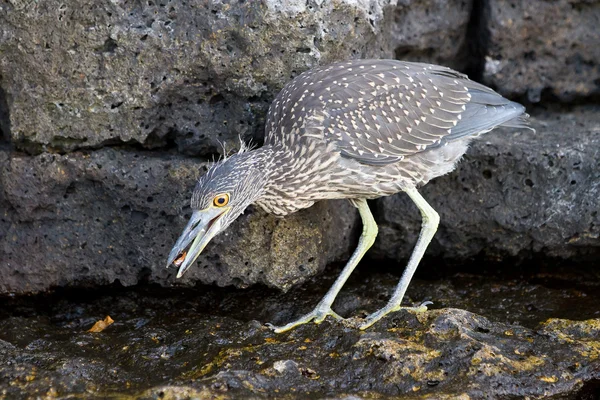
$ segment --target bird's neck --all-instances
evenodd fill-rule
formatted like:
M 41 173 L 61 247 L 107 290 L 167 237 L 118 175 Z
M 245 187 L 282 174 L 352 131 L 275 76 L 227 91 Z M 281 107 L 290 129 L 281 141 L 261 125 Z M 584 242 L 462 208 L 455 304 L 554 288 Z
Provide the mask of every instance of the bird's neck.
M 314 186 L 310 180 L 312 172 L 318 175 L 313 164 L 319 164 L 316 159 L 300 157 L 284 146 L 274 145 L 266 145 L 254 151 L 258 152 L 264 166 L 261 173 L 264 178 L 265 184 L 260 196 L 253 202 L 269 213 L 283 216 L 304 208 L 310 207 L 316 199 L 310 194 Z
M 256 169 L 255 176 L 257 176 L 256 184 L 261 186 L 263 192 L 265 192 L 273 189 L 273 184 L 276 183 L 285 172 L 290 158 L 289 153 L 282 147 L 270 145 L 264 145 L 263 147 L 250 151 L 248 155 L 253 159 L 253 165 Z
M 244 159 L 244 167 L 251 170 L 249 175 L 252 179 L 250 183 L 255 188 L 254 192 L 257 196 L 253 201 L 259 200 L 265 190 L 267 190 L 275 172 L 275 162 L 277 155 L 273 148 L 270 146 L 264 146 L 257 149 L 246 151 L 236 156 Z

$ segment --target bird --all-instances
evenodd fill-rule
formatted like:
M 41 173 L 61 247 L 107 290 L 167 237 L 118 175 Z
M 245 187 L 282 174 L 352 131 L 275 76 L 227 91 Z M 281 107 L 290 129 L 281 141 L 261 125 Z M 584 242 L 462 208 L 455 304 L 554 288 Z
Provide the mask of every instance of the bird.
M 388 303 L 382 308 L 363 319 L 358 328 L 367 329 L 389 313 L 404 309 L 426 312 L 429 301 L 417 307 L 402 307 L 402 300 L 416 269 L 436 231 L 440 220 L 438 213 L 420 194 L 419 189 L 432 179 L 451 172 L 475 138 L 500 126 L 515 128 L 530 128 L 524 106 L 503 97 L 492 89 L 470 79 L 465 75 L 444 66 L 388 59 L 362 59 L 339 62 L 307 70 L 286 84 L 271 104 L 266 117 L 264 145 L 253 150 L 243 145 L 240 151 L 216 163 L 198 180 L 191 197 L 192 217 L 169 254 L 167 267 L 175 263 L 178 279 L 188 270 L 212 238 L 225 230 L 251 203 L 278 217 L 312 206 L 317 200 L 348 199 L 358 210 L 363 227 L 356 249 L 328 292 L 311 312 L 283 326 L 268 325 L 276 332 L 284 332 L 309 322 L 320 323 L 328 317 L 344 319 L 331 309 L 336 296 L 361 259 L 377 238 L 378 227 L 366 201 L 405 192 L 418 208 L 422 218 L 421 230 L 407 265 Z

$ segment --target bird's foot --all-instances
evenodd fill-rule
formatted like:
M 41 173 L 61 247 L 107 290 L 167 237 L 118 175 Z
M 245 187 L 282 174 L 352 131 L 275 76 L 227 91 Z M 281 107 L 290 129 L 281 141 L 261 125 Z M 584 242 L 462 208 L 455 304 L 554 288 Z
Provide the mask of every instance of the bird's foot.
M 343 318 L 332 310 L 329 306 L 324 306 L 318 305 L 313 311 L 303 316 L 295 321 L 279 327 L 269 323 L 265 324 L 276 333 L 280 333 L 285 332 L 294 328 L 301 325 L 308 323 L 312 321 L 316 324 L 319 324 L 325 320 L 327 316 L 330 316 L 337 320 L 343 320 Z
M 416 307 L 405 307 L 398 305 L 387 305 L 381 309 L 371 314 L 364 319 L 363 323 L 359 325 L 359 330 L 364 330 L 368 328 L 385 316 L 390 313 L 401 310 L 401 309 L 418 312 L 424 312 L 428 310 L 427 306 L 433 304 L 431 301 L 427 301 Z

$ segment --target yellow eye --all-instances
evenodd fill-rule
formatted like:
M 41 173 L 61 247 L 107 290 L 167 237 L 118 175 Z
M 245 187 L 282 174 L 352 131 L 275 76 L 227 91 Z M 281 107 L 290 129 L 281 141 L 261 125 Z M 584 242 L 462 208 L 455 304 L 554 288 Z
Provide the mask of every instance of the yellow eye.
M 218 194 L 218 195 L 214 197 L 213 202 L 214 206 L 218 207 L 222 207 L 227 205 L 229 202 L 229 195 L 228 193 L 224 193 L 222 194 Z

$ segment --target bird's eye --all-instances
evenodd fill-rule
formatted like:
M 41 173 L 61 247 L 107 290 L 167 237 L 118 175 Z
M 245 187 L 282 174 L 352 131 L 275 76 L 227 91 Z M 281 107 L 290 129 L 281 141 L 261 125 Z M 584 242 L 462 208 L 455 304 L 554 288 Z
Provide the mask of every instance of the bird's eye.
M 218 194 L 218 195 L 214 197 L 213 202 L 214 206 L 218 207 L 222 207 L 227 205 L 229 202 L 229 195 L 228 193 L 224 193 L 222 194 Z

